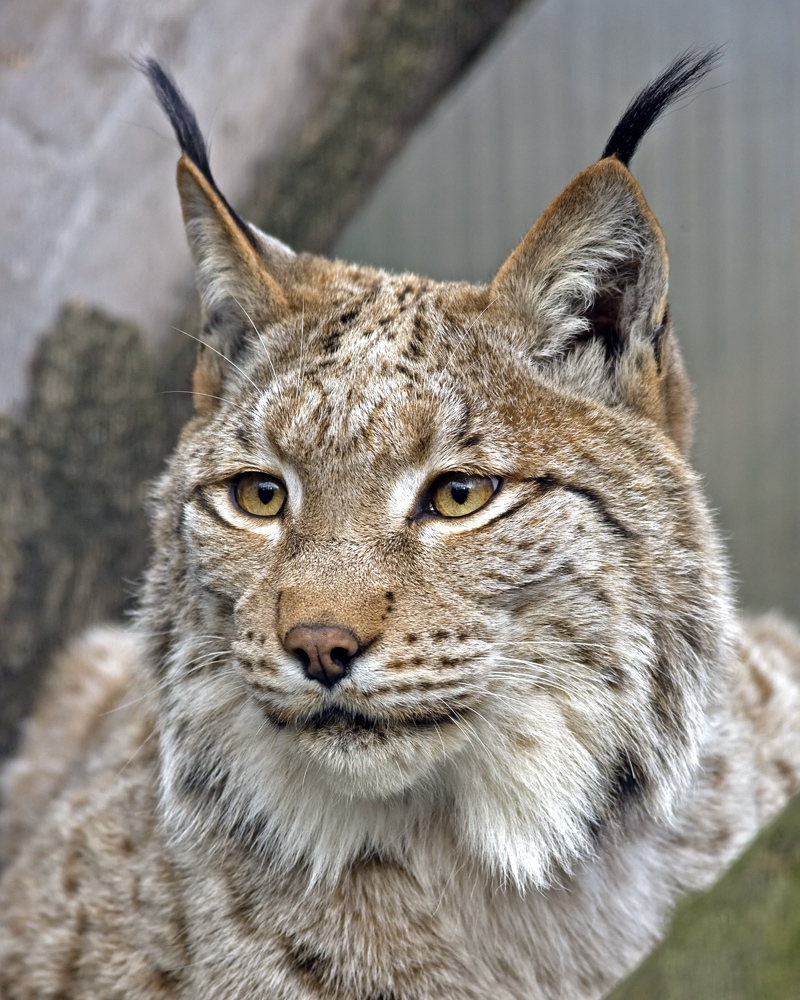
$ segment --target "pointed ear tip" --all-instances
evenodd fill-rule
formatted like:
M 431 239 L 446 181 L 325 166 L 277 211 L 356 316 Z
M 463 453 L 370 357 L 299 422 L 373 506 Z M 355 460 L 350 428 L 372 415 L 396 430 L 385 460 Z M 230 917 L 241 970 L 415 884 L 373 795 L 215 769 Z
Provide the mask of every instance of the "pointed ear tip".
M 573 199 L 578 199 L 582 202 L 588 198 L 591 202 L 601 193 L 612 187 L 622 188 L 631 193 L 642 207 L 646 207 L 646 201 L 640 186 L 627 166 L 614 156 L 609 156 L 590 164 L 574 177 L 563 190 L 547 207 L 541 218 L 546 218 L 552 213 L 560 211 Z
M 183 154 L 178 161 L 176 168 L 176 183 L 185 219 L 193 217 L 199 213 L 205 215 L 210 211 L 221 217 L 230 213 L 230 209 L 217 191 L 194 161 L 188 155 Z
M 627 165 L 618 159 L 614 154 L 596 162 L 583 173 L 587 174 L 593 171 L 595 176 L 601 175 L 607 178 L 622 182 L 634 196 L 642 212 L 657 236 L 662 248 L 662 252 L 666 257 L 666 246 L 661 227 L 646 198 L 640 185 Z
M 190 159 L 186 153 L 182 153 L 176 165 L 176 179 L 179 187 L 184 184 L 190 181 L 199 186 L 206 187 L 205 179 L 196 164 Z
M 640 187 L 629 167 L 614 155 L 602 158 L 594 163 L 583 172 L 587 174 L 613 176 L 621 180 L 639 190 Z
M 630 169 L 628 165 L 618 158 L 620 157 L 613 153 L 604 157 L 603 157 L 595 162 L 594 167 L 602 164 L 615 167 L 613 169 L 621 168 L 626 173 L 630 173 Z

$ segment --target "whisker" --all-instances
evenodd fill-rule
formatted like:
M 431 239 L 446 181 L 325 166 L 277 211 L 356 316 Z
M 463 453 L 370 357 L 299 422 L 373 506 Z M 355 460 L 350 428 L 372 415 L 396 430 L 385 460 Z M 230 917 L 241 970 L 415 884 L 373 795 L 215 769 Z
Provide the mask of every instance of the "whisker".
M 151 732 L 140 744 L 131 756 L 126 761 L 119 770 L 115 776 L 115 781 L 119 779 L 125 770 L 138 755 L 144 747 L 151 739 L 157 735 L 157 729 L 153 728 Z
M 99 717 L 104 717 L 133 706 L 145 700 L 156 692 L 169 686 L 174 683 L 174 678 L 168 676 L 161 679 L 156 683 L 148 687 L 140 696 L 121 703 L 101 713 Z M 197 671 L 202 669 L 215 660 L 222 660 L 229 655 L 229 650 L 223 650 L 215 652 L 208 653 L 197 659 L 192 661 L 190 666 L 182 672 L 181 677 L 186 677 Z
M 201 396 L 214 399 L 221 401 L 242 411 L 249 414 L 249 410 L 229 399 L 208 393 L 200 392 L 193 390 L 163 390 L 158 394 L 188 394 L 194 396 Z
M 241 374 L 259 393 L 262 389 L 250 378 L 244 370 L 221 352 L 203 340 L 177 327 L 171 328 L 196 341 L 222 358 Z
M 469 742 L 476 741 L 488 755 L 489 749 L 481 738 L 475 731 L 473 727 L 469 727 L 460 719 L 456 717 L 454 721 L 459 730 L 464 734 Z M 475 715 L 477 715 L 488 728 L 499 732 L 498 727 L 476 710 L 473 710 Z
M 234 295 L 232 297 L 244 314 L 256 333 L 260 341 L 265 354 L 272 370 L 273 376 L 277 381 L 277 374 L 268 349 L 261 333 L 247 311 Z
M 447 362 L 442 370 L 441 374 L 444 374 L 459 348 L 465 339 L 483 315 L 498 299 L 500 295 L 496 295 L 478 315 L 467 328 L 462 336 L 460 337 L 455 346 L 451 351 Z
M 443 902 L 447 889 L 458 873 L 460 873 L 466 866 L 466 859 L 458 864 L 453 865 L 439 896 L 439 898 L 435 907 L 432 912 L 432 916 L 435 916 Z
M 602 643 L 577 640 L 554 640 L 544 639 L 542 640 L 511 640 L 506 644 L 510 647 L 530 645 L 528 646 L 540 647 L 546 650 L 550 646 L 570 649 L 574 651 L 578 651 L 582 648 L 588 648 L 600 650 L 613 655 L 615 651 L 610 645 Z

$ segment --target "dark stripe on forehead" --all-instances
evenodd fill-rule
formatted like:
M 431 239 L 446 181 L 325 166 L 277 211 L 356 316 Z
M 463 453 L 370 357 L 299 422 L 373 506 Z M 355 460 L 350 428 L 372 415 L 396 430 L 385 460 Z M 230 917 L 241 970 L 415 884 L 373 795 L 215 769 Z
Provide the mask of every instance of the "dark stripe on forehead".
M 545 475 L 534 480 L 544 493 L 554 489 L 561 489 L 581 497 L 589 502 L 595 511 L 614 533 L 627 540 L 633 539 L 635 535 L 633 531 L 619 520 L 610 510 L 604 498 L 590 488 L 572 483 L 562 481 L 550 475 Z

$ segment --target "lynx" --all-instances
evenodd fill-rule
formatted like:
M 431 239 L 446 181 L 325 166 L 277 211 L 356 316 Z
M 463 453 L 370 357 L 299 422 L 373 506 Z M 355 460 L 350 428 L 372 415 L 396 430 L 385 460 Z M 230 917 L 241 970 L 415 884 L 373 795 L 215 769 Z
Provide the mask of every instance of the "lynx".
M 154 60 L 144 66 L 181 144 L 178 187 L 205 315 L 193 387 L 196 410 L 151 497 L 154 548 L 135 628 L 93 630 L 60 657 L 18 757 L 5 771 L 0 900 L 0 991 L 4 999 L 495 1000 L 602 997 L 657 941 L 679 896 L 709 885 L 800 784 L 800 635 L 776 616 L 747 621 L 735 611 L 724 556 L 690 460 L 692 398 L 668 317 L 666 242 L 627 164 L 650 124 L 710 69 L 716 53 L 681 56 L 630 104 L 599 160 L 566 186 L 487 286 L 441 283 L 298 254 L 241 219 L 216 187 L 196 119 L 169 76 Z

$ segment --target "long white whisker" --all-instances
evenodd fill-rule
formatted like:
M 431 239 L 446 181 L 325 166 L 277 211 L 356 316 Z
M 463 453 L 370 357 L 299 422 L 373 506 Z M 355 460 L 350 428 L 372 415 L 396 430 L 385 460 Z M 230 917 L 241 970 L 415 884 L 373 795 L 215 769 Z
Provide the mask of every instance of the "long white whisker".
M 277 374 L 269 352 L 263 337 L 261 333 L 247 311 L 234 295 L 232 297 L 244 314 L 256 333 L 260 341 L 265 354 L 272 370 L 273 376 L 277 381 Z
M 609 651 L 612 651 L 610 646 L 604 643 L 592 642 L 574 639 L 566 640 L 562 640 L 550 638 L 542 638 L 534 640 L 521 640 L 517 639 L 509 640 L 508 644 L 511 646 L 518 645 L 557 645 L 576 648 L 576 646 L 597 648 Z
M 115 780 L 119 779 L 126 769 L 137 756 L 148 742 L 157 735 L 157 729 L 154 728 L 152 732 L 141 742 L 137 748 L 125 762 L 115 776 Z
M 442 375 L 446 371 L 450 363 L 453 359 L 457 351 L 465 339 L 483 315 L 497 300 L 500 295 L 496 295 L 478 315 L 468 327 L 464 333 L 459 339 L 451 352 L 447 362 L 442 370 Z
M 188 394 L 194 396 L 201 396 L 218 400 L 223 402 L 240 410 L 245 413 L 250 413 L 247 409 L 239 404 L 225 398 L 208 393 L 198 392 L 194 390 L 164 390 L 159 394 Z
M 169 677 L 164 677 L 154 684 L 145 689 L 140 696 L 121 703 L 101 713 L 100 717 L 107 716 L 133 706 L 143 701 L 156 692 L 170 685 L 173 679 Z M 230 654 L 230 650 L 226 649 L 207 653 L 192 661 L 190 666 L 182 672 L 181 676 L 185 677 L 205 667 L 216 660 L 222 661 Z M 209 638 L 217 639 L 222 638 L 214 636 Z
M 435 916 L 439 909 L 444 899 L 447 890 L 450 884 L 458 873 L 466 866 L 466 859 L 460 863 L 453 865 L 439 896 L 436 906 L 432 911 L 432 915 Z
M 260 387 L 251 379 L 243 369 L 222 353 L 205 341 L 177 327 L 171 328 L 196 341 L 222 358 L 241 374 L 257 391 L 261 391 Z

